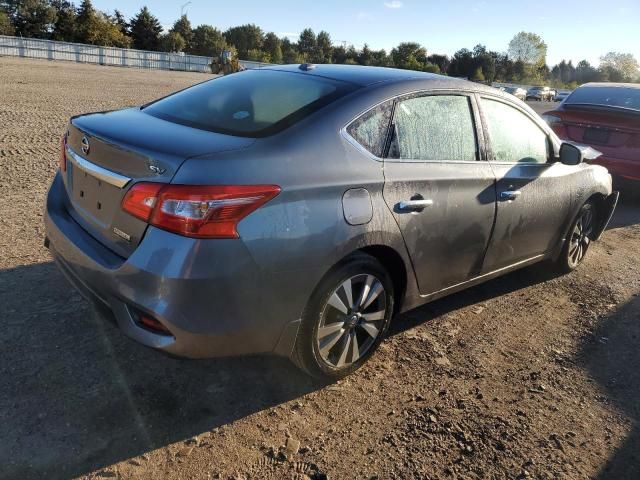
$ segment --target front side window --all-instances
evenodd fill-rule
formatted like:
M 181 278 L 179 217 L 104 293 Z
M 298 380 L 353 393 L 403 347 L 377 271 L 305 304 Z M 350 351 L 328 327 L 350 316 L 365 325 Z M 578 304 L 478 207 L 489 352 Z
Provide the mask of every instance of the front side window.
M 393 139 L 388 158 L 412 160 L 437 161 L 475 161 L 477 157 L 477 151 L 475 131 L 471 108 L 468 97 L 457 95 L 434 95 L 410 98 L 398 101 L 395 111 Z
M 199 84 L 157 101 L 143 108 L 144 112 L 168 121 L 200 129 L 240 136 L 259 137 L 275 133 L 297 122 L 306 116 L 358 87 L 352 84 L 310 75 L 266 69 L 258 69 L 237 73 Z
M 354 121 L 347 127 L 347 131 L 351 137 L 357 141 L 361 146 L 377 157 L 383 157 L 385 144 L 392 112 L 392 102 L 386 102 L 370 110 Z
M 500 162 L 521 163 L 546 163 L 548 159 L 548 139 L 546 133 L 526 115 L 515 108 L 498 101 L 482 98 L 481 101 L 482 109 L 486 119 L 491 146 L 495 160 Z

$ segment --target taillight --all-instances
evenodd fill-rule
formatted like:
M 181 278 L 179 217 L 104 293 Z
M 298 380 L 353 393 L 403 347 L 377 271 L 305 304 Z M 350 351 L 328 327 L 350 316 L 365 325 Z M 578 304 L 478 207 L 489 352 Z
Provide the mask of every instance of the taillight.
M 549 114 L 543 114 L 542 117 L 548 125 L 553 126 L 557 124 L 562 123 L 562 118 L 558 116 Z
M 157 201 L 158 196 L 161 190 L 166 185 L 154 183 L 138 183 L 129 190 L 122 201 L 122 207 L 125 211 L 147 223 L 150 219 Z
M 280 191 L 280 187 L 273 185 L 202 186 L 180 185 L 170 185 L 151 183 L 140 183 L 133 186 L 125 196 L 122 203 L 122 208 L 129 213 L 157 227 L 186 236 L 197 238 L 238 238 L 237 224 L 249 214 L 276 196 Z
M 59 167 L 62 172 L 66 172 L 66 144 L 67 136 L 66 134 L 62 137 L 60 147 L 59 163 Z

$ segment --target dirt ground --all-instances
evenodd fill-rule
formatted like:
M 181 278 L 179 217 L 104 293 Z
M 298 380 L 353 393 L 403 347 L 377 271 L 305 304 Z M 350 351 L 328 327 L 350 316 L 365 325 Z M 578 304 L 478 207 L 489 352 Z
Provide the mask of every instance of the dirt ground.
M 308 379 L 286 361 L 274 358 L 250 358 L 195 361 L 172 359 L 130 341 L 96 314 L 60 275 L 43 246 L 42 208 L 47 187 L 56 169 L 58 142 L 70 115 L 138 104 L 206 78 L 201 74 L 134 70 L 0 57 L 0 478 L 247 479 L 393 479 L 640 479 L 640 255 L 640 206 L 624 201 L 601 242 L 594 244 L 584 265 L 570 275 L 554 279 L 540 266 L 517 272 L 402 315 L 394 321 L 389 337 L 366 367 L 342 382 L 326 386 Z

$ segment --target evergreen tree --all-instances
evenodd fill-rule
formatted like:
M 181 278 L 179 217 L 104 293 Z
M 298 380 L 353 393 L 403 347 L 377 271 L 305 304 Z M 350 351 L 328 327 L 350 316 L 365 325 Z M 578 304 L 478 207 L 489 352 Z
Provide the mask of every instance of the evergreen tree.
M 180 35 L 184 41 L 185 45 L 184 50 L 188 50 L 190 47 L 193 40 L 193 32 L 191 24 L 186 15 L 182 15 L 174 24 L 169 33 L 176 33 Z
M 215 57 L 219 56 L 226 45 L 225 38 L 219 30 L 209 25 L 200 25 L 193 30 L 193 36 L 191 46 L 187 51 L 191 54 L 204 56 Z
M 270 32 L 265 35 L 263 43 L 263 50 L 269 55 L 271 63 L 279 64 L 283 62 L 282 42 L 278 36 L 274 32 Z
M 66 0 L 50 0 L 50 4 L 56 11 L 56 20 L 53 26 L 51 37 L 53 40 L 70 42 L 75 41 L 76 35 L 75 29 L 76 21 L 76 10 L 74 4 Z
M 97 25 L 97 14 L 90 0 L 83 0 L 77 12 L 77 15 L 75 21 L 75 41 L 82 43 L 87 43 L 92 44 L 96 35 Z
M 228 29 L 224 34 L 227 43 L 233 45 L 237 49 L 238 55 L 241 59 L 246 59 L 249 50 L 258 50 L 262 49 L 263 39 L 263 33 L 259 26 L 252 24 L 246 24 Z
M 132 39 L 134 48 L 144 50 L 158 51 L 160 47 L 160 36 L 162 28 L 158 19 L 150 13 L 148 8 L 145 5 L 136 16 L 130 21 L 130 32 Z
M 129 33 L 129 26 L 122 12 L 117 9 L 115 9 L 113 19 L 118 28 L 123 35 L 128 35 Z
M 16 33 L 24 37 L 39 38 L 48 38 L 50 35 L 56 20 L 56 10 L 52 7 L 44 0 L 23 0 L 17 3 L 17 9 L 14 4 L 9 6 L 9 14 L 11 17 L 11 11 L 15 12 L 12 17 Z
M 316 53 L 317 43 L 317 38 L 314 31 L 310 28 L 305 28 L 300 34 L 297 47 L 298 51 L 304 59 L 304 61 L 309 62 L 313 61 L 314 55 Z

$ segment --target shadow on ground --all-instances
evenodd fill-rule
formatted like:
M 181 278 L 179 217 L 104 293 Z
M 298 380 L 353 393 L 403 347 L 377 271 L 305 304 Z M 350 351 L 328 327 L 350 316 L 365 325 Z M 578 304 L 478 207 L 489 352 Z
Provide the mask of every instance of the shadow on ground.
M 47 263 L 0 271 L 0 303 L 2 310 L 0 337 L 0 393 L 0 478 L 13 479 L 74 477 L 229 423 L 259 411 L 295 398 L 320 387 L 284 360 L 273 358 L 249 358 L 196 361 L 171 358 L 143 347 L 125 338 L 114 326 L 98 317 L 90 305 L 76 294 L 52 263 Z
M 601 321 L 593 336 L 585 342 L 580 353 L 579 361 L 586 369 L 594 380 L 599 384 L 609 401 L 632 422 L 633 429 L 623 444 L 610 459 L 597 478 L 601 480 L 634 479 L 640 478 L 640 350 L 638 346 L 640 339 L 640 296 L 636 296 L 628 303 Z M 606 440 L 608 432 L 604 431 L 600 433 Z

